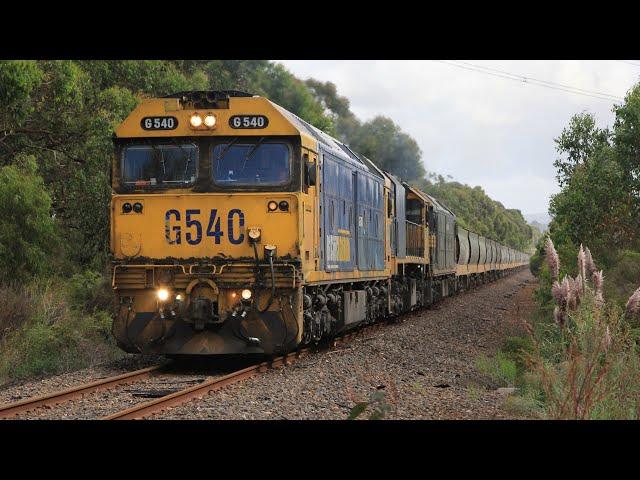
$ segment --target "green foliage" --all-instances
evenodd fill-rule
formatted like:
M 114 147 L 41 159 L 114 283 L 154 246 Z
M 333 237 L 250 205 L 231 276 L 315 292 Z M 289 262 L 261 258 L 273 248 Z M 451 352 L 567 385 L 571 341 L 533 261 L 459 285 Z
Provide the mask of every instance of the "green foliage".
M 85 367 L 104 361 L 120 357 L 123 353 L 118 350 L 110 334 L 112 318 L 109 312 L 79 302 L 79 293 L 68 294 L 64 284 L 48 281 L 40 281 L 20 288 L 20 290 L 4 287 L 0 292 L 0 299 L 5 300 L 9 299 L 12 305 L 29 306 L 23 310 L 19 325 L 4 330 L 4 335 L 0 335 L 0 382 L 15 379 L 27 378 L 44 374 L 59 373 Z M 95 275 L 88 275 L 95 283 L 99 283 Z M 4 320 L 1 313 L 0 320 Z M 87 301 L 91 302 L 90 295 Z
M 488 357 L 485 355 L 481 355 L 476 361 L 476 367 L 480 372 L 489 376 L 495 383 L 497 387 L 510 387 L 515 385 L 516 375 L 516 362 L 506 353 L 502 351 L 498 351 L 493 357 Z
M 90 270 L 85 270 L 84 272 L 73 275 L 69 283 L 69 296 L 72 306 L 77 309 L 84 312 L 91 313 L 98 310 L 109 311 L 113 308 L 113 292 L 109 278 L 97 272 Z
M 350 147 L 374 161 L 380 168 L 398 176 L 405 181 L 412 181 L 421 179 L 425 174 L 424 166 L 421 160 L 421 151 L 414 139 L 402 131 L 390 118 L 379 116 L 359 127 L 350 140 Z
M 5 129 L 10 129 L 21 123 L 33 112 L 34 108 L 33 103 L 31 99 L 32 93 L 41 83 L 43 79 L 43 73 L 40 69 L 35 61 L 4 61 L 0 63 L 0 105 L 2 105 L 2 109 L 0 109 L 0 119 Z
M 640 252 L 627 250 L 621 250 L 613 261 L 613 264 L 607 271 L 604 287 L 605 296 L 609 301 L 614 302 L 623 307 L 633 292 L 637 289 L 640 284 Z
M 452 181 L 447 181 L 440 175 L 431 174 L 428 178 L 420 182 L 413 182 L 417 187 L 440 200 L 456 214 L 459 224 L 463 227 L 516 249 L 523 251 L 530 251 L 539 235 L 526 221 L 519 210 L 511 209 L 505 209 L 501 203 L 491 199 L 479 186 L 473 187 Z
M 609 134 L 608 130 L 601 130 L 596 127 L 595 117 L 588 113 L 584 112 L 574 116 L 570 121 L 568 128 L 564 129 L 560 136 L 555 140 L 558 151 L 566 155 L 566 157 L 560 157 L 553 163 L 557 170 L 557 179 L 561 187 L 568 183 L 577 167 L 585 165 L 589 163 L 592 156 L 601 149 L 608 144 L 608 140 Z
M 57 235 L 55 225 L 51 215 L 51 200 L 44 187 L 43 179 L 37 174 L 35 158 L 23 156 L 16 158 L 16 165 L 0 167 L 0 283 L 19 282 L 32 276 L 48 272 L 52 266 L 52 259 L 57 242 Z
M 640 246 L 640 83 L 629 91 L 623 103 L 614 107 L 615 120 L 612 130 L 596 128 L 594 117 L 586 113 L 575 115 L 555 142 L 559 157 L 554 164 L 557 169 L 557 177 L 562 190 L 552 197 L 549 210 L 553 217 L 550 227 L 550 233 L 562 260 L 564 249 L 567 254 L 583 242 L 587 242 L 595 259 L 605 268 L 614 267 L 621 251 L 626 250 L 637 251 Z
M 637 349 L 636 339 L 618 306 L 613 305 L 600 311 L 595 307 L 592 291 L 588 289 L 578 310 L 570 313 L 567 328 L 562 330 L 547 328 L 545 335 L 539 334 L 536 343 L 546 342 L 546 348 L 540 349 L 532 359 L 534 373 L 545 400 L 545 412 L 550 418 L 591 419 L 636 419 L 640 413 L 640 359 Z M 555 347 L 549 349 L 549 343 Z
M 386 414 L 393 408 L 387 402 L 385 392 L 378 390 L 371 393 L 367 401 L 358 402 L 351 410 L 347 419 L 350 420 L 355 420 L 366 411 L 370 409 L 369 420 L 380 420 L 384 418 Z
M 613 301 L 606 295 L 607 303 L 598 292 L 602 283 L 589 279 L 578 287 L 569 285 L 569 289 L 556 288 L 554 295 L 551 294 L 551 280 L 546 262 L 538 269 L 540 284 L 535 294 L 539 306 L 531 319 L 528 340 L 519 348 L 525 369 L 518 368 L 518 382 L 522 387 L 517 399 L 507 408 L 530 415 L 567 419 L 637 419 L 640 415 L 640 359 L 638 349 L 638 325 L 625 315 L 619 301 Z M 626 296 L 637 287 L 640 257 L 637 253 L 625 251 L 618 257 L 615 270 L 604 275 L 605 292 L 617 292 L 621 285 L 626 285 Z M 555 305 L 566 313 L 560 325 L 556 323 L 553 312 Z M 560 263 L 561 278 L 575 267 Z M 517 350 L 517 341 L 505 346 L 504 352 Z M 570 298 L 578 299 L 571 303 Z

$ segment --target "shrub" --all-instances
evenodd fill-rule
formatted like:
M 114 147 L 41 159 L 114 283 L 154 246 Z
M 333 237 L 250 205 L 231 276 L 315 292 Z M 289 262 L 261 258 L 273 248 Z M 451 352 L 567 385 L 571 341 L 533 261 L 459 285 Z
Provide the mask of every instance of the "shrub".
M 545 416 L 552 418 L 575 419 L 617 419 L 640 418 L 640 362 L 637 342 L 638 332 L 632 328 L 629 317 L 637 314 L 634 308 L 628 308 L 626 315 L 617 303 L 606 304 L 602 295 L 603 279 L 588 254 L 579 253 L 577 271 L 581 273 L 575 278 L 566 277 L 553 283 L 553 299 L 557 305 L 552 318 L 547 305 L 538 312 L 538 319 L 530 330 L 532 348 L 525 358 L 529 369 L 521 377 L 526 389 L 520 396 L 530 398 L 511 401 L 521 406 L 540 402 Z
M 0 287 L 0 340 L 12 332 L 20 328 L 30 318 L 33 313 L 33 304 L 32 291 L 29 289 L 23 289 L 19 290 L 5 285 Z
M 640 252 L 625 250 L 620 253 L 613 264 L 607 271 L 607 281 L 605 285 L 605 290 L 606 298 L 610 301 L 616 302 L 619 306 L 623 306 L 629 297 L 638 286 L 638 281 L 640 278 Z
M 22 309 L 22 318 L 13 322 L 20 322 L 19 327 L 8 328 L 0 338 L 0 379 L 4 381 L 12 379 L 22 379 L 45 374 L 59 373 L 85 367 L 121 356 L 110 333 L 112 319 L 109 311 L 99 309 L 99 302 L 95 302 L 95 297 L 76 286 L 67 286 L 58 282 L 50 280 L 32 284 L 19 290 L 3 287 L 0 291 L 0 298 L 13 299 L 14 309 Z M 104 281 L 101 276 L 94 282 L 99 285 Z M 89 274 L 89 278 L 97 278 Z M 85 283 L 78 281 L 81 286 Z
M 70 296 L 73 306 L 78 309 L 85 312 L 94 312 L 98 310 L 112 311 L 114 297 L 110 280 L 105 276 L 95 271 L 87 270 L 83 272 L 73 275 L 70 282 Z
M 43 179 L 37 173 L 37 168 L 34 157 L 20 157 L 15 160 L 15 165 L 0 167 L 0 283 L 23 282 L 33 276 L 43 274 L 51 270 L 52 260 L 55 256 L 53 250 L 57 244 L 57 230 L 51 214 L 51 200 L 46 191 Z
M 492 357 L 488 357 L 482 354 L 476 361 L 476 367 L 480 372 L 489 376 L 495 383 L 497 387 L 510 387 L 515 385 L 516 377 L 516 363 L 506 352 L 499 351 Z

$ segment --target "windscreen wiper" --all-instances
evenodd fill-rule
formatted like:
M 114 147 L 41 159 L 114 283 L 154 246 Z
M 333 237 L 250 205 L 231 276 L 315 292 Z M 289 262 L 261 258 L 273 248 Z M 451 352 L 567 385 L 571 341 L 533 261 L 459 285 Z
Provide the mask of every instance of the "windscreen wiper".
M 220 160 L 223 156 L 228 150 L 231 146 L 237 142 L 240 137 L 236 137 L 227 144 L 222 150 L 215 158 L 216 161 Z
M 247 161 L 248 161 L 251 156 L 255 153 L 259 146 L 263 143 L 266 138 L 267 137 L 261 137 L 257 143 L 252 147 L 246 155 L 244 159 L 243 165 L 241 171 L 241 172 L 245 170 Z
M 232 145 L 233 145 L 238 141 L 240 137 L 238 136 L 237 136 L 229 142 L 215 158 L 214 157 L 216 172 L 220 171 L 219 170 L 219 161 L 229 149 Z
M 183 178 L 185 183 L 189 183 L 186 179 L 187 174 L 189 165 L 191 161 L 191 154 L 188 154 L 180 143 L 177 142 L 175 138 L 171 138 L 171 143 L 178 147 L 183 156 L 183 159 L 186 160 L 185 169 L 184 168 Z
M 162 149 L 158 148 L 153 142 L 148 142 L 148 143 L 152 148 L 155 154 L 159 155 L 162 166 L 163 174 L 162 180 L 163 178 L 163 181 L 166 175 L 166 169 L 164 157 Z

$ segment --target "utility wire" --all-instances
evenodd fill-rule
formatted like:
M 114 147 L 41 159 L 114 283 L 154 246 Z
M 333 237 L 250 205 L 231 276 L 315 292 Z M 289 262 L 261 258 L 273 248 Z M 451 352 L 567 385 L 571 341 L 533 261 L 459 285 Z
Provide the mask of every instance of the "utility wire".
M 450 61 L 438 60 L 438 62 L 464 69 L 516 81 L 523 83 L 533 84 L 538 86 L 566 92 L 610 101 L 615 100 L 623 101 L 622 97 L 617 96 L 601 92 L 583 89 L 553 82 L 546 81 L 520 75 L 514 74 L 504 71 L 460 61 L 456 62 Z
M 483 66 L 475 65 L 465 62 L 461 61 L 458 63 L 461 63 L 483 69 L 489 71 L 497 72 L 503 74 L 510 75 L 519 79 L 521 78 L 523 82 L 531 81 L 548 85 L 582 92 L 601 96 L 605 96 L 610 97 L 614 99 L 618 99 L 622 100 L 622 98 L 612 95 L 600 92 L 589 90 L 584 89 L 542 80 L 535 79 L 506 72 L 492 68 Z

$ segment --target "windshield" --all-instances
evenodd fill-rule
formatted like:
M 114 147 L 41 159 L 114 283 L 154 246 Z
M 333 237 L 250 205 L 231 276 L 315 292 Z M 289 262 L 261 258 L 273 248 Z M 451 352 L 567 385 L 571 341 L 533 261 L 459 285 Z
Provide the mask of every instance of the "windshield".
M 131 184 L 156 186 L 154 185 L 169 184 L 173 186 L 180 186 L 193 183 L 196 178 L 197 150 L 196 146 L 192 144 L 158 145 L 131 145 L 124 149 L 123 158 L 123 182 Z
M 219 144 L 213 148 L 213 175 L 215 183 L 223 185 L 244 186 L 271 185 L 283 185 L 289 182 L 291 176 L 290 163 L 290 155 L 288 145 L 281 143 L 264 143 L 258 142 L 254 144 L 237 144 L 233 143 Z

